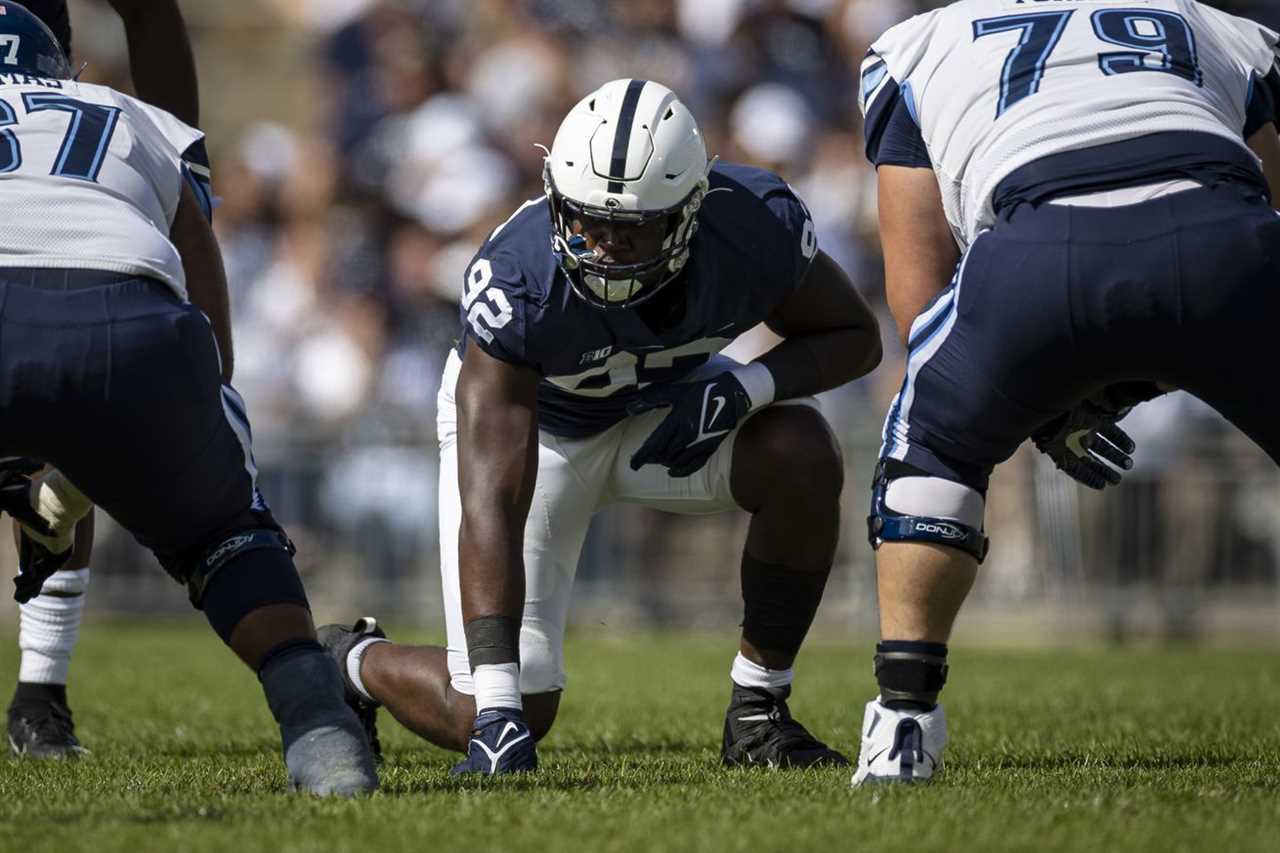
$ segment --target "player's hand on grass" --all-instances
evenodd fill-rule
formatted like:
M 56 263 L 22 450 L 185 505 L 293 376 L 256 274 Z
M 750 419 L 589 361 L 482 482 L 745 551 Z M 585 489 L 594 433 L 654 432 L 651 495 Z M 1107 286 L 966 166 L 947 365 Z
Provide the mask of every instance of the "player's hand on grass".
M 1123 471 L 1132 470 L 1135 444 L 1128 434 L 1116 424 L 1130 411 L 1129 407 L 1114 410 L 1105 398 L 1098 397 L 1083 401 L 1074 409 L 1051 421 L 1032 437 L 1035 447 L 1050 457 L 1060 470 L 1084 485 L 1097 490 L 1120 483 Z
M 741 382 L 729 371 L 707 381 L 651 385 L 627 406 L 629 414 L 637 415 L 655 408 L 670 407 L 670 412 L 630 459 L 631 468 L 638 471 L 644 464 L 658 464 L 666 467 L 672 477 L 687 477 L 700 470 L 722 442 L 752 408 L 751 401 Z

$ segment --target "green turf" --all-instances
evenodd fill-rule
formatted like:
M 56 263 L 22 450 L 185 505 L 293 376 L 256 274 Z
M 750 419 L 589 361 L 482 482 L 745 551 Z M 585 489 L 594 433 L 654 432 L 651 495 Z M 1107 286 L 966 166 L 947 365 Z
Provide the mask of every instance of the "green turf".
M 849 790 L 847 772 L 721 771 L 716 753 L 728 687 L 726 639 L 667 635 L 643 640 L 580 634 L 569 645 L 571 682 L 557 727 L 539 753 L 544 768 L 534 777 L 486 783 L 448 779 L 452 755 L 424 746 L 389 720 L 382 723 L 389 755 L 380 795 L 359 802 L 328 802 L 286 794 L 277 743 L 255 680 L 198 625 L 134 627 L 93 623 L 86 628 L 73 672 L 72 697 L 81 736 L 94 755 L 77 763 L 0 762 L 0 851 L 307 851 L 576 850 L 607 851 L 691 850 L 1046 851 L 1235 851 L 1280 850 L 1280 653 L 1257 650 L 955 652 L 947 703 L 953 735 L 945 781 L 926 788 Z M 867 647 L 818 644 L 803 655 L 793 709 L 817 734 L 852 752 L 863 703 L 872 691 Z M 17 654 L 10 641 L 0 648 L 0 678 L 12 682 Z

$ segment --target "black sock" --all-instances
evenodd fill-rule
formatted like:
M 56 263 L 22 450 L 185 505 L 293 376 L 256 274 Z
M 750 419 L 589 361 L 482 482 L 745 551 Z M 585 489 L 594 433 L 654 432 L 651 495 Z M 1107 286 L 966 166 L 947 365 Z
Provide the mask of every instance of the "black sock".
M 830 571 L 804 571 L 760 561 L 744 551 L 741 569 L 742 594 L 744 601 L 743 637 L 757 649 L 795 656 L 798 651 L 819 607 Z
M 14 695 L 12 705 L 17 706 L 28 704 L 43 704 L 51 702 L 67 705 L 67 695 L 66 684 L 45 684 L 29 682 L 18 682 Z

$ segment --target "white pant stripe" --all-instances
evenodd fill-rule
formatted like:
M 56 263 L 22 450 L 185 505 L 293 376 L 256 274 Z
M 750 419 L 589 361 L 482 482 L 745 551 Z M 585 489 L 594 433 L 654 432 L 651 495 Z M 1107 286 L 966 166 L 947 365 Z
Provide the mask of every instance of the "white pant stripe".
M 223 385 L 222 390 L 222 406 L 228 422 L 242 447 L 244 454 L 244 467 L 250 476 L 255 496 L 257 491 L 256 482 L 258 471 L 252 450 L 252 441 L 250 428 L 247 419 L 242 413 L 246 411 L 244 401 L 236 391 L 229 386 Z
M 889 451 L 887 455 L 900 461 L 905 461 L 908 449 L 908 439 L 911 409 L 915 399 L 916 379 L 921 369 L 943 346 L 955 324 L 958 316 L 958 307 L 963 280 L 967 265 L 978 240 L 975 240 L 963 257 L 954 278 L 952 292 L 949 296 L 942 298 L 912 323 L 912 335 L 924 328 L 944 311 L 949 314 L 941 327 L 916 350 L 909 354 L 904 384 L 890 411 L 897 414 L 886 422 L 883 438 Z

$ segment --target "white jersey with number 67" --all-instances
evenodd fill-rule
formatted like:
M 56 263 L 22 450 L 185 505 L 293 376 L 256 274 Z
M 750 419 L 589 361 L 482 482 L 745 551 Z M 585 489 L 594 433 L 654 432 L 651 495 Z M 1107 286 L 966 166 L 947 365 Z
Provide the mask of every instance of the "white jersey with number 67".
M 3 73 L 4 42 L 0 38 L 0 223 L 0 267 L 81 268 L 152 277 L 167 283 L 181 298 L 186 296 L 181 259 L 168 237 L 181 195 L 185 169 L 203 169 L 202 133 L 159 109 L 104 86 Z
M 1188 131 L 1215 134 L 1244 146 L 1243 133 L 1252 84 L 1275 66 L 1277 34 L 1256 23 L 1224 13 L 1192 0 L 963 0 L 895 26 L 876 42 L 863 65 L 861 103 L 869 121 L 888 99 L 903 100 L 917 126 L 940 185 L 947 217 L 962 247 L 993 222 L 992 196 L 998 184 L 1014 170 L 1047 156 L 1163 132 Z

